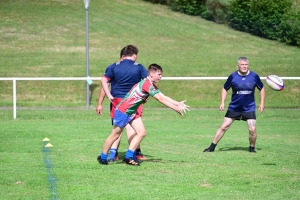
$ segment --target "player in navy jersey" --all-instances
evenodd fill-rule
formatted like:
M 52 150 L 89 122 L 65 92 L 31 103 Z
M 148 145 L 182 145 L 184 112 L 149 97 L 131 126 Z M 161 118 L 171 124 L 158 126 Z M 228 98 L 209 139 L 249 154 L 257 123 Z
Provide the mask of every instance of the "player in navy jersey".
M 254 72 L 249 70 L 249 60 L 245 57 L 239 57 L 237 66 L 238 70 L 233 73 L 229 76 L 222 89 L 221 94 L 221 103 L 219 107 L 220 111 L 224 111 L 224 105 L 228 90 L 231 88 L 232 90 L 231 101 L 229 105 L 228 109 L 225 115 L 223 123 L 217 131 L 211 144 L 204 152 L 213 152 L 217 144 L 231 125 L 235 120 L 240 120 L 247 121 L 249 132 L 249 151 L 256 154 L 255 145 L 257 135 L 256 128 L 256 116 L 255 109 L 256 111 L 255 94 L 255 87 L 260 91 L 260 104 L 258 108 L 261 114 L 264 110 L 265 95 L 265 91 L 264 86 L 259 76 Z
M 189 112 L 189 106 L 185 104 L 185 100 L 179 102 L 171 98 L 166 96 L 159 90 L 155 84 L 159 82 L 162 77 L 162 67 L 154 63 L 148 67 L 148 76 L 135 85 L 126 95 L 118 105 L 115 111 L 115 117 L 113 121 L 113 128 L 111 134 L 107 138 L 104 143 L 102 151 L 98 159 L 99 163 L 103 165 L 108 165 L 107 158 L 108 151 L 110 147 L 115 140 L 120 137 L 120 134 L 126 125 L 129 124 L 136 130 L 136 133 L 130 144 L 125 156 L 124 160 L 126 164 L 134 166 L 139 166 L 139 164 L 134 158 L 134 154 L 135 150 L 140 143 L 146 135 L 146 131 L 141 117 L 137 118 L 136 117 L 139 106 L 147 102 L 150 97 L 151 96 L 159 102 L 172 109 L 182 116 L 188 110 Z
M 98 115 L 102 114 L 102 103 L 104 99 L 105 94 L 104 90 L 109 90 L 108 86 L 111 85 L 111 91 L 107 94 L 109 94 L 108 98 L 111 103 L 110 106 L 111 111 L 110 115 L 113 120 L 115 108 L 121 100 L 127 93 L 131 88 L 131 87 L 144 78 L 147 77 L 147 71 L 144 66 L 135 62 L 137 58 L 138 48 L 132 45 L 128 45 L 121 50 L 120 55 L 120 60 L 112 65 L 108 66 L 102 79 L 102 88 L 99 95 L 98 104 L 96 108 L 96 112 Z M 110 156 L 109 161 L 113 161 L 118 160 L 117 152 L 121 137 L 115 141 L 111 147 L 110 152 Z M 130 125 L 126 125 L 126 130 L 129 144 L 135 133 L 135 132 Z M 136 157 L 141 160 L 146 159 L 141 152 L 140 147 L 138 147 L 136 151 Z M 138 110 L 137 118 L 142 116 L 142 105 Z

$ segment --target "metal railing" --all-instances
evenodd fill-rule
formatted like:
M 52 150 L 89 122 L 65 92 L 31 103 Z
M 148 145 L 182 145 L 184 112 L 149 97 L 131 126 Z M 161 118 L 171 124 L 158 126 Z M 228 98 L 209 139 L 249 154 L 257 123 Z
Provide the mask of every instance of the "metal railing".
M 54 81 L 76 81 L 83 80 L 88 82 L 89 84 L 91 80 L 101 80 L 101 77 L 8 77 L 6 78 L 0 77 L 0 81 L 13 81 L 13 116 L 15 120 L 17 116 L 17 89 L 16 84 L 17 86 L 17 81 Z M 225 80 L 228 78 L 226 77 L 164 77 L 160 80 Z M 285 80 L 300 80 L 300 77 L 279 77 Z M 261 77 L 261 79 L 266 79 L 266 77 Z

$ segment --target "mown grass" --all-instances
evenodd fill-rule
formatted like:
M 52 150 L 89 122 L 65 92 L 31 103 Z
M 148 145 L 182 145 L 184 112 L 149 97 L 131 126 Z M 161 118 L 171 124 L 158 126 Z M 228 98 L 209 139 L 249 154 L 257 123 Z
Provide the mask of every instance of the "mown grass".
M 212 199 L 298 199 L 300 174 L 299 145 L 300 140 L 298 132 L 300 125 L 300 116 L 298 110 L 275 109 L 266 110 L 262 115 L 258 115 L 258 127 L 257 154 L 249 154 L 248 149 L 248 132 L 245 122 L 235 122 L 218 145 L 214 153 L 202 153 L 203 149 L 209 145 L 216 130 L 222 121 L 224 113 L 214 109 L 194 109 L 183 117 L 168 109 L 157 109 L 145 108 L 144 119 L 148 134 L 142 144 L 143 151 L 150 160 L 143 162 L 140 167 L 127 166 L 120 161 L 107 166 L 99 165 L 96 160 L 104 141 L 111 129 L 108 111 L 104 111 L 104 116 L 99 117 L 90 109 L 44 110 L 40 109 L 28 110 L 20 110 L 18 119 L 11 120 L 11 110 L 7 110 L 0 113 L 2 119 L 0 138 L 2 142 L 0 149 L 1 168 L 0 191 L 1 199 L 49 199 L 51 195 L 60 199 Z M 46 167 L 44 160 L 45 154 L 42 140 L 46 137 L 50 138 L 50 143 L 54 146 L 47 155 L 52 164 L 51 173 L 52 179 L 49 179 L 49 171 Z M 121 160 L 128 146 L 124 137 L 119 147 Z M 49 188 L 54 177 L 56 182 L 55 188 Z M 54 196 L 53 190 L 57 192 Z
M 293 199 L 299 199 L 300 162 L 299 157 L 299 81 L 286 80 L 286 89 L 280 92 L 271 91 L 267 86 L 266 110 L 262 115 L 258 115 L 258 127 L 257 154 L 247 153 L 248 141 L 247 126 L 242 122 L 235 122 L 218 145 L 216 151 L 211 154 L 201 153 L 209 144 L 224 115 L 216 109 L 201 109 L 206 107 L 215 108 L 219 107 L 219 93 L 224 81 L 162 81 L 158 84 L 164 93 L 179 100 L 186 99 L 193 109 L 182 118 L 168 109 L 162 109 L 160 105 L 153 100 L 145 105 L 144 119 L 148 134 L 142 144 L 143 151 L 149 159 L 136 169 L 118 162 L 108 166 L 101 166 L 95 161 L 105 139 L 111 130 L 107 107 L 103 116 L 97 117 L 94 110 L 99 92 L 99 83 L 95 81 L 91 88 L 92 94 L 91 107 L 85 108 L 85 83 L 81 81 L 17 81 L 18 106 L 17 119 L 13 121 L 12 102 L 12 83 L 8 81 L 0 81 L 0 104 L 1 108 L 0 117 L 1 134 L 0 159 L 1 166 L 0 191 L 1 199 L 49 199 L 53 195 L 52 180 L 46 165 L 43 138 L 48 137 L 54 146 L 47 155 L 50 159 L 58 193 L 55 197 L 62 199 Z M 227 76 L 236 69 L 235 64 L 237 57 L 244 55 L 250 59 L 251 68 L 262 76 L 273 74 L 281 76 L 299 76 L 300 49 L 231 30 L 225 26 L 215 24 L 201 19 L 172 12 L 166 7 L 137 0 L 126 1 L 92 1 L 89 12 L 90 26 L 90 76 L 101 77 L 107 65 L 117 60 L 121 48 L 128 44 L 136 44 L 140 49 L 138 61 L 146 66 L 154 62 L 164 66 L 164 76 Z M 82 1 L 31 1 L 17 0 L 15 1 L 1 1 L 0 5 L 0 77 L 85 77 L 85 12 Z M 120 145 L 120 156 L 123 156 L 128 146 L 125 137 Z M 284 107 L 292 107 L 295 109 L 279 109 Z
M 145 67 L 154 62 L 159 64 L 164 68 L 164 77 L 177 76 L 194 76 L 198 77 L 217 76 L 226 77 L 235 70 L 236 61 L 239 56 L 247 56 L 250 60 L 251 68 L 263 77 L 273 73 L 279 76 L 299 76 L 300 49 L 274 41 L 267 40 L 244 33 L 235 31 L 224 25 L 220 25 L 202 19 L 173 12 L 166 6 L 157 5 L 138 0 L 130 0 L 128 1 L 94 1 L 90 3 L 89 16 L 89 49 L 90 77 L 101 77 L 106 67 L 118 59 L 120 49 L 127 44 L 133 44 L 138 46 L 140 50 L 138 59 Z M 0 73 L 1 77 L 85 77 L 85 13 L 83 2 L 63 1 L 30 1 L 18 0 L 1 2 L 0 13 L 1 20 L 0 25 L 1 38 L 0 43 Z M 18 106 L 85 106 L 85 81 L 17 81 Z M 224 81 L 161 81 L 160 85 L 164 93 L 179 100 L 187 99 L 193 107 L 219 107 L 219 93 Z M 268 90 L 266 107 L 299 107 L 300 89 L 298 80 L 287 80 L 285 90 L 279 93 Z M 0 81 L 1 106 L 12 106 L 12 81 Z M 99 89 L 99 82 L 95 80 L 91 88 L 91 107 L 96 105 Z

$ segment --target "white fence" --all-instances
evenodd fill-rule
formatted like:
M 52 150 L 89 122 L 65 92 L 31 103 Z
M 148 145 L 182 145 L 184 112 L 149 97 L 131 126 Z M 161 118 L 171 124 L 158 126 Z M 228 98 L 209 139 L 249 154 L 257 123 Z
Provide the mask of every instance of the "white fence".
M 96 80 L 101 80 L 101 77 L 30 77 L 24 78 L 20 77 L 18 78 L 14 77 L 6 78 L 1 78 L 0 76 L 0 81 L 13 81 L 13 116 L 15 120 L 17 116 L 17 89 L 16 84 L 17 86 L 17 81 L 47 81 L 51 80 L 60 81 L 74 81 L 83 80 L 87 81 Z M 162 80 L 225 80 L 228 78 L 226 77 L 163 77 Z M 284 80 L 300 80 L 300 77 L 280 77 Z M 261 77 L 261 79 L 266 79 L 266 77 Z

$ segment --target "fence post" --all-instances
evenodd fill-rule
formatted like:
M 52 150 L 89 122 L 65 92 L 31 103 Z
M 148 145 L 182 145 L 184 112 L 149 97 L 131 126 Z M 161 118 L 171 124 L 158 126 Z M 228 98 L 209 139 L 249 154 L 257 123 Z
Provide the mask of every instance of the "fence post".
M 13 78 L 13 115 L 15 120 L 16 118 L 16 97 L 17 99 L 16 94 L 16 78 Z

